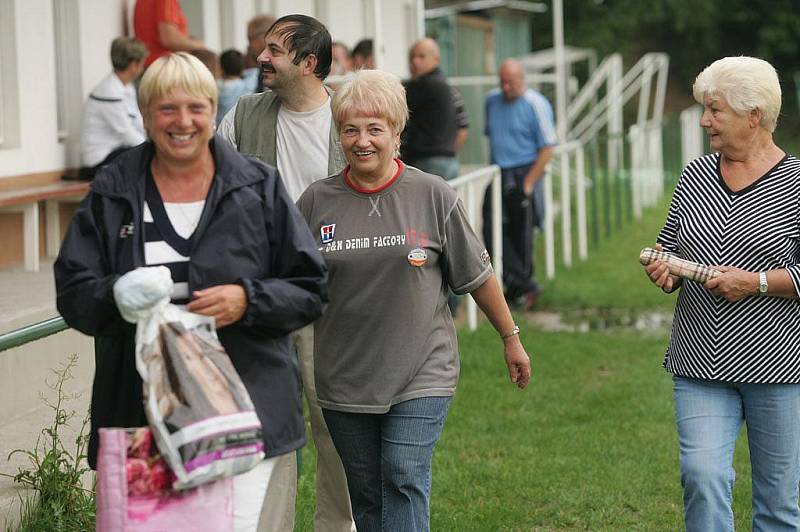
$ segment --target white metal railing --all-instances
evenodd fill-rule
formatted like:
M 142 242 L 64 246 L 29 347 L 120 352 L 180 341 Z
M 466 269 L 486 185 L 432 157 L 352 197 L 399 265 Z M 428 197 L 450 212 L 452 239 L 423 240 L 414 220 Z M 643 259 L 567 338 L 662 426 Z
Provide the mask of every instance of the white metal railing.
M 593 185 L 587 178 L 585 148 L 604 128 L 607 135 L 607 176 L 621 176 L 623 172 L 630 178 L 631 208 L 635 218 L 639 218 L 644 208 L 655 204 L 664 194 L 664 177 L 662 136 L 664 103 L 669 63 L 669 55 L 662 53 L 647 53 L 625 73 L 620 54 L 613 54 L 604 60 L 573 98 L 563 94 L 560 98 L 568 100 L 566 107 L 560 115 L 559 142 L 544 177 L 545 212 L 543 221 L 546 277 L 553 278 L 555 274 L 556 252 L 556 222 L 560 221 L 561 260 L 568 267 L 573 264 L 573 245 L 577 246 L 578 260 L 588 259 L 588 226 L 586 204 L 587 189 Z M 455 86 L 492 86 L 497 84 L 495 76 L 465 76 L 448 79 Z M 527 70 L 526 81 L 556 85 L 557 76 L 553 73 Z M 634 97 L 638 97 L 635 119 L 624 134 L 623 107 Z M 624 145 L 627 140 L 630 151 L 630 167 L 625 169 Z M 500 251 L 495 238 L 494 257 L 498 258 Z M 557 177 L 557 187 L 553 181 Z
M 586 208 L 586 194 L 587 182 L 586 178 L 584 145 L 576 140 L 556 147 L 553 159 L 546 169 L 544 180 L 544 201 L 545 207 L 543 228 L 544 234 L 546 278 L 552 279 L 555 275 L 555 219 L 558 214 L 561 218 L 561 233 L 562 259 L 565 265 L 571 266 L 573 255 L 572 187 L 574 187 L 578 256 L 580 260 L 586 260 L 588 256 L 588 238 Z M 554 201 L 553 170 L 556 160 L 560 169 L 560 182 L 558 203 Z
M 704 154 L 703 131 L 699 124 L 704 109 L 699 105 L 694 105 L 680 112 L 681 140 L 681 149 L 682 165 L 685 167 L 688 163 Z
M 617 60 L 610 61 L 606 73 L 609 77 L 608 93 L 592 105 L 580 121 L 576 120 L 581 110 L 576 106 L 570 106 L 569 114 L 572 118 L 571 122 L 578 121 L 574 125 L 570 122 L 569 138 L 579 138 L 585 141 L 592 137 L 610 121 L 609 110 L 614 108 L 616 113 L 621 113 L 623 105 L 634 96 L 639 93 L 639 108 L 636 122 L 640 124 L 651 119 L 662 120 L 663 108 L 669 62 L 668 56 L 663 53 L 647 53 L 619 80 L 611 81 L 617 71 Z M 591 97 L 599 88 L 601 80 L 585 85 L 587 94 L 578 93 L 574 101 L 584 107 L 591 101 Z M 655 95 L 651 95 L 651 85 L 654 77 L 656 78 Z M 652 113 L 650 113 L 649 100 L 654 97 Z
M 637 124 L 631 126 L 628 139 L 630 144 L 631 162 L 630 176 L 631 180 L 631 195 L 633 216 L 637 219 L 641 217 L 643 209 L 655 205 L 663 193 L 663 179 L 662 130 L 661 123 L 647 122 L 643 129 Z
M 448 82 L 453 86 L 459 87 L 464 86 L 490 86 L 494 87 L 498 85 L 498 77 L 495 75 L 475 75 L 471 76 L 456 76 L 448 78 Z M 533 85 L 544 83 L 549 83 L 554 84 L 556 80 L 556 75 L 552 73 L 535 72 L 537 73 L 526 73 L 525 78 L 526 83 Z
M 463 202 L 467 213 L 469 223 L 476 231 L 481 221 L 482 204 L 481 199 L 487 186 L 492 186 L 492 240 L 493 245 L 492 254 L 495 273 L 502 287 L 503 256 L 502 251 L 502 220 L 501 179 L 500 168 L 494 164 L 467 173 L 449 181 L 448 184 L 457 191 Z M 467 298 L 467 319 L 470 330 L 475 330 L 477 326 L 477 308 L 473 298 Z
M 614 54 L 604 61 L 574 100 L 568 111 L 568 121 L 577 123 L 569 129 L 568 138 L 587 142 L 605 126 L 608 133 L 608 172 L 613 175 L 621 170 L 622 158 L 622 146 L 623 106 L 638 93 L 638 101 L 636 122 L 629 128 L 627 137 L 630 144 L 631 162 L 631 186 L 632 210 L 635 218 L 639 218 L 644 208 L 655 204 L 663 193 L 663 158 L 662 135 L 663 111 L 669 62 L 667 53 L 647 53 L 630 70 L 620 77 L 622 70 L 622 63 L 619 54 Z M 588 107 L 604 81 L 607 86 L 606 95 L 592 107 Z M 579 121 L 582 111 L 586 111 Z

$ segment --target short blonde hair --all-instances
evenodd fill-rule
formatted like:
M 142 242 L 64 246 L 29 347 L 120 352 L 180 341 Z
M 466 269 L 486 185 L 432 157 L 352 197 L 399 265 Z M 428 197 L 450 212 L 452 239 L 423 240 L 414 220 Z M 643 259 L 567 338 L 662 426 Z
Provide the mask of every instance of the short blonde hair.
M 346 82 L 335 92 L 331 103 L 333 116 L 337 129 L 340 130 L 344 121 L 353 114 L 386 119 L 395 134 L 399 134 L 404 130 L 409 114 L 406 98 L 405 90 L 399 78 L 393 74 L 378 70 L 361 70 L 353 73 L 352 78 Z
M 744 115 L 756 109 L 760 110 L 762 115 L 760 125 L 770 132 L 774 132 L 781 107 L 781 90 L 777 73 L 772 65 L 765 60 L 744 56 L 721 58 L 704 69 L 697 77 L 693 86 L 693 95 L 696 101 L 703 104 L 705 96 L 721 96 L 736 113 Z
M 138 89 L 138 103 L 143 116 L 147 111 L 149 105 L 153 100 L 167 96 L 177 89 L 181 90 L 194 97 L 208 98 L 215 110 L 218 102 L 218 96 L 216 80 L 207 67 L 197 58 L 187 52 L 176 52 L 162 57 L 153 62 L 145 71 Z

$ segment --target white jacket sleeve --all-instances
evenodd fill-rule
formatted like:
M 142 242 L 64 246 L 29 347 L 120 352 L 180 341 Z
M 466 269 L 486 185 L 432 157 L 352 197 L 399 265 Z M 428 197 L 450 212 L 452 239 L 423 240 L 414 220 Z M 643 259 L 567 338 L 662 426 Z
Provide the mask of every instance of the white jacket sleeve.
M 235 115 L 238 104 L 234 104 L 232 108 L 225 115 L 221 121 L 217 126 L 217 134 L 227 141 L 236 148 L 238 149 L 235 132 Z

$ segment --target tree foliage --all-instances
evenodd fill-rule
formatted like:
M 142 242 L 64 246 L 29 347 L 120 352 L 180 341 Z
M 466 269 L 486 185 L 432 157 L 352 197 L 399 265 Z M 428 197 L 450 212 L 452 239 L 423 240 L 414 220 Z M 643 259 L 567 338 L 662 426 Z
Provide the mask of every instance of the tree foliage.
M 670 75 L 673 87 L 682 90 L 688 98 L 693 80 L 703 68 L 718 58 L 737 55 L 748 55 L 763 58 L 776 67 L 782 84 L 784 99 L 783 115 L 796 115 L 797 105 L 794 76 L 800 69 L 800 1 L 791 0 L 564 0 L 564 15 L 565 39 L 568 45 L 595 48 L 602 56 L 614 52 L 622 53 L 628 67 L 646 51 L 663 51 L 670 55 Z M 552 45 L 552 21 L 545 15 L 534 19 L 534 48 L 545 48 Z

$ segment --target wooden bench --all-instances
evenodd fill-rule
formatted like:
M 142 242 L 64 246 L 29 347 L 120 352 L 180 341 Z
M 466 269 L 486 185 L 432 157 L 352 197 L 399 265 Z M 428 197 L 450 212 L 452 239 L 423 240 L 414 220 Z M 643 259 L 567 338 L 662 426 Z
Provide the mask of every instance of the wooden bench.
M 0 211 L 7 212 L 23 212 L 23 226 L 24 270 L 29 271 L 39 271 L 39 201 L 45 201 L 45 225 L 46 251 L 47 255 L 52 257 L 57 255 L 61 242 L 61 234 L 59 210 L 59 203 L 64 201 L 75 202 L 80 201 L 89 190 L 90 183 L 83 181 L 56 181 L 49 183 L 17 187 L 6 190 L 0 190 Z

